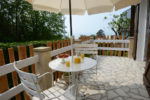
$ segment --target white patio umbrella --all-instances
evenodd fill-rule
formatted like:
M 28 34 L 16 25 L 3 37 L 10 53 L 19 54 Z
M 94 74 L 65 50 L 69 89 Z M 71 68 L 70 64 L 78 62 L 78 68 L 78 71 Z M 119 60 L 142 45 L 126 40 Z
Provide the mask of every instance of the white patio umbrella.
M 87 11 L 89 15 L 94 14 L 96 14 L 104 12 L 109 12 L 113 11 L 114 6 L 116 10 L 132 5 L 135 5 L 141 2 L 141 0 L 27 0 L 28 2 L 32 4 L 34 10 L 38 10 L 45 11 L 53 12 L 57 13 L 60 12 L 64 14 L 69 14 L 70 16 L 70 27 L 71 43 L 71 47 L 72 45 L 72 14 L 77 15 L 85 15 L 83 14 Z M 71 54 L 73 57 L 73 47 L 71 50 Z

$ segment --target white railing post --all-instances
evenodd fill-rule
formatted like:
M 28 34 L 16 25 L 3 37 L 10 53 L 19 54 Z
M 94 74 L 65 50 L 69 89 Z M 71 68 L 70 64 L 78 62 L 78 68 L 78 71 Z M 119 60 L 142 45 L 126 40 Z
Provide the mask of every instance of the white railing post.
M 94 37 L 92 35 L 90 38 L 90 43 L 94 43 Z
M 129 37 L 129 41 L 130 41 L 129 45 L 129 49 L 128 56 L 129 58 L 133 58 L 133 54 L 134 42 L 134 37 Z
M 49 47 L 36 47 L 38 48 L 34 48 L 34 54 L 39 56 L 39 61 L 40 62 L 36 63 L 35 71 L 36 69 L 36 74 L 41 74 L 41 75 L 46 72 L 52 72 L 52 71 L 49 67 L 48 65 L 51 58 L 50 54 L 51 48 Z M 46 89 L 52 86 L 52 73 L 51 75 L 47 75 L 42 78 L 39 83 L 42 89 Z

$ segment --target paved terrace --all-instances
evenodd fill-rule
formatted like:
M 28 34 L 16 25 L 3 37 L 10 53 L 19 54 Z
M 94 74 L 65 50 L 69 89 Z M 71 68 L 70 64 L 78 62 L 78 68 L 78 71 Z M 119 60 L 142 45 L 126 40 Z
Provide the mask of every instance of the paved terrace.
M 99 58 L 98 67 L 98 71 L 97 80 L 95 74 L 89 75 L 85 74 L 80 77 L 80 80 L 85 83 L 89 83 L 93 85 L 85 86 L 83 86 L 79 87 L 80 91 L 86 98 L 86 100 L 150 100 L 149 96 L 143 84 L 143 76 L 145 64 L 142 62 L 138 62 L 128 58 L 124 57 L 114 57 L 104 56 L 100 56 Z M 63 85 L 58 84 L 61 86 Z
M 143 84 L 143 83 L 144 63 L 140 62 L 137 62 L 131 59 L 123 57 L 113 57 L 105 56 L 101 56 L 99 57 L 98 68 L 98 75 L 97 79 L 95 79 L 95 75 L 82 75 L 84 76 L 80 79 L 84 82 L 91 83 L 96 86 L 84 86 L 80 87 L 80 92 L 86 94 L 87 99 L 85 100 L 150 100 L 147 92 L 146 89 Z M 91 96 L 88 96 L 89 95 Z

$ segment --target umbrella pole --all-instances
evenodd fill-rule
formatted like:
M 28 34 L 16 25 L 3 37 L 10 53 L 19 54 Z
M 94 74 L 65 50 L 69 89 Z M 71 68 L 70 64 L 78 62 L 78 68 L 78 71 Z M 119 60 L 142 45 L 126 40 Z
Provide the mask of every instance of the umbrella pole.
M 71 60 L 73 63 L 73 42 L 72 29 L 72 13 L 71 4 L 71 0 L 69 0 L 69 10 L 70 22 L 70 30 L 71 42 L 71 52 L 72 60 Z
M 69 9 L 70 23 L 70 29 L 71 43 L 71 57 L 72 55 L 71 59 L 72 57 L 71 63 L 73 63 L 73 42 L 72 29 L 72 13 L 71 4 L 71 0 L 69 0 Z M 72 73 L 72 83 L 76 84 L 75 85 L 75 87 L 73 93 L 74 95 L 75 93 L 75 100 L 77 100 L 77 88 L 76 90 L 77 86 L 77 82 L 75 76 L 76 76 L 75 73 Z

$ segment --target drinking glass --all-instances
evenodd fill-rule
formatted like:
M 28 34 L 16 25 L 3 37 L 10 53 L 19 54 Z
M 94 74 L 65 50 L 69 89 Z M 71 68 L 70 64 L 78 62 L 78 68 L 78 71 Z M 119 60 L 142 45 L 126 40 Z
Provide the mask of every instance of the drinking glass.
M 66 62 L 66 67 L 70 67 L 70 61 L 66 61 L 65 64 Z

